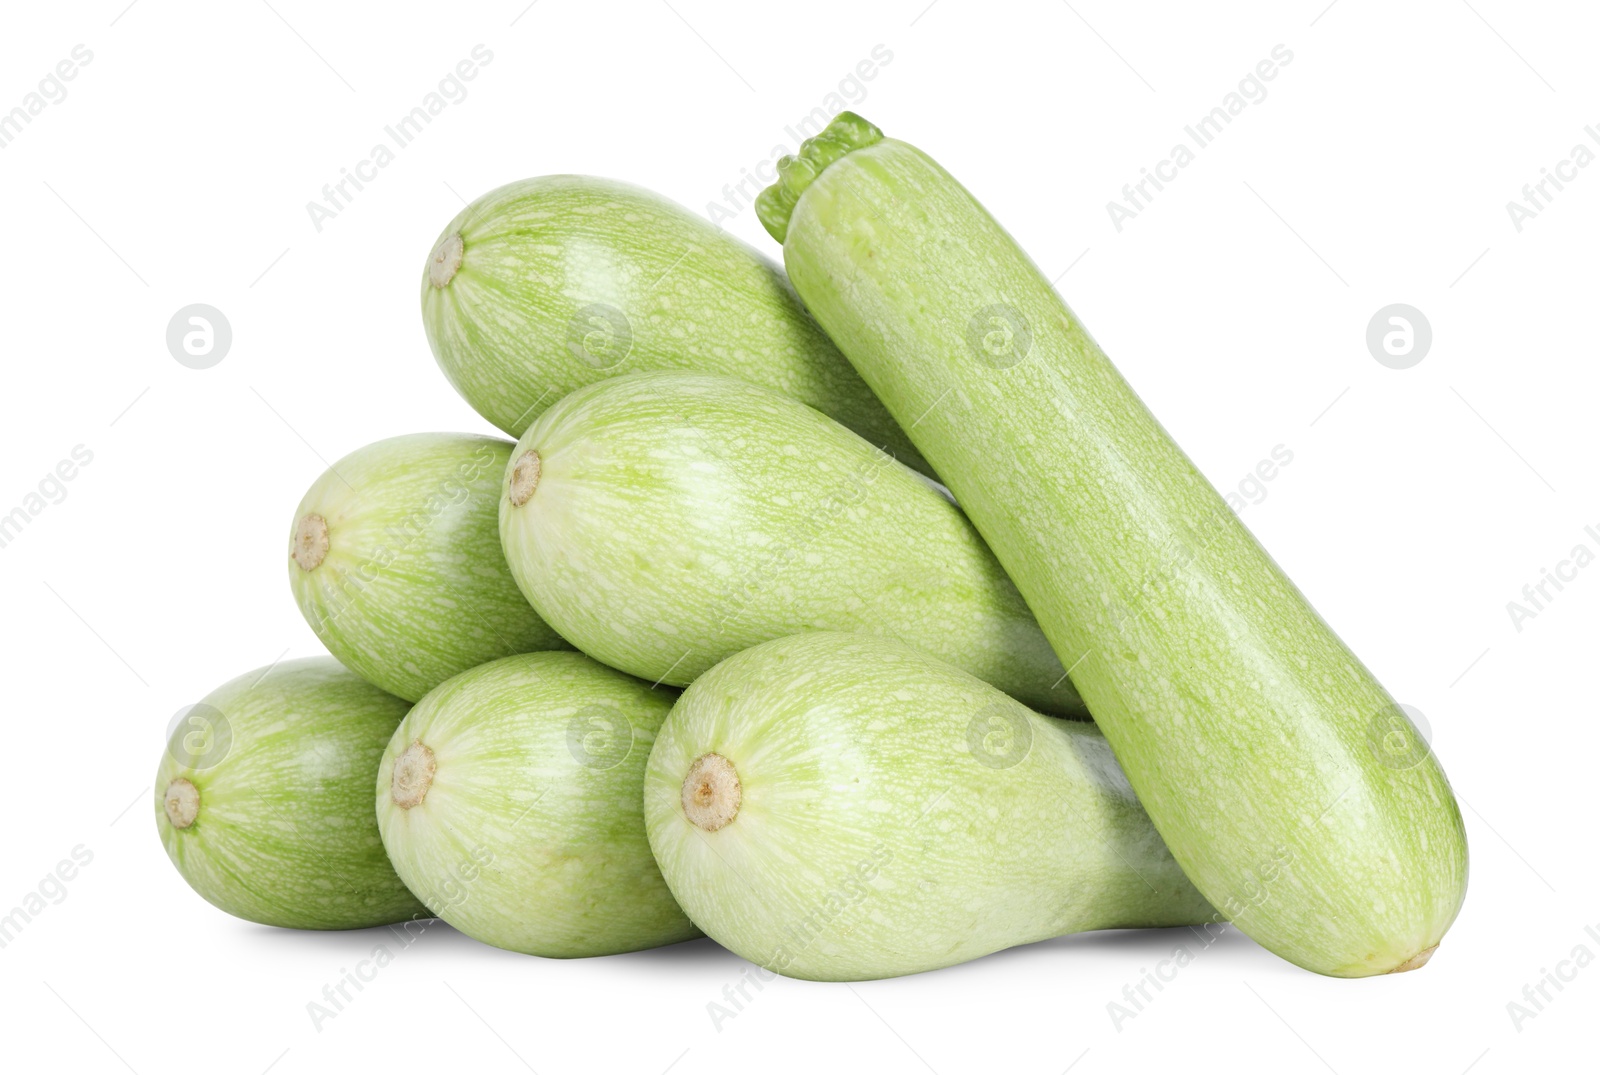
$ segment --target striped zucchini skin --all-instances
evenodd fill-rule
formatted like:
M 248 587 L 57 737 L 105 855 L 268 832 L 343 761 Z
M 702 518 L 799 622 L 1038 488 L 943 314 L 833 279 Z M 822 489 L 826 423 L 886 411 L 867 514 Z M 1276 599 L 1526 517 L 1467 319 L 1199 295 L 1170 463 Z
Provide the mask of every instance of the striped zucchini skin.
M 242 675 L 207 695 L 178 726 L 158 768 L 154 791 L 156 824 L 169 857 L 190 886 L 212 904 L 235 916 L 268 925 L 305 929 L 357 929 L 428 916 L 428 912 L 398 878 L 385 853 L 370 802 L 372 774 L 409 703 L 377 689 L 327 656 L 286 661 Z M 184 815 L 181 798 L 169 815 L 168 800 L 182 793 L 185 781 L 199 797 L 192 819 Z
M 582 386 L 617 374 L 659 369 L 695 369 L 739 377 L 789 395 L 823 411 L 917 470 L 926 467 L 908 439 L 806 312 L 779 267 L 745 244 L 668 199 L 629 184 L 588 176 L 554 175 L 512 183 L 480 197 L 449 223 L 436 242 L 421 281 L 423 321 L 439 366 L 464 399 L 495 426 L 516 438 L 543 410 Z
M 700 936 L 668 892 L 647 844 L 641 810 L 642 777 L 653 739 L 676 697 L 575 653 L 551 652 L 505 657 L 452 678 L 428 694 L 396 729 L 377 771 L 376 812 L 384 843 L 399 874 L 436 914 L 475 939 L 510 950 L 552 957 L 593 956 L 644 949 Z M 433 766 L 423 789 L 405 775 L 396 783 L 396 764 L 410 752 Z
M 672 890 L 690 916 L 715 940 L 758 965 L 794 977 L 831 981 L 881 978 L 948 966 L 1015 945 L 1091 929 L 1210 924 L 1222 921 L 1174 863 L 1094 725 L 1043 717 L 972 676 L 896 641 L 859 634 L 813 632 L 771 641 L 731 657 L 698 679 L 675 705 L 652 750 L 643 792 L 651 846 Z M 709 753 L 727 761 L 739 785 L 732 818 L 714 829 L 692 818 L 686 802 L 698 790 L 691 775 Z
M 1083 717 L 1083 705 L 1019 593 L 959 509 L 922 478 L 832 420 L 795 400 L 731 378 L 678 370 L 616 377 L 575 392 L 545 412 L 524 435 L 513 453 L 501 501 L 501 539 L 514 577 L 539 613 L 588 655 L 653 682 L 686 685 L 718 661 L 754 644 L 803 630 L 830 629 L 890 635 L 960 666 L 1038 709 Z M 513 485 L 518 462 L 531 450 L 541 460 L 537 485 L 520 506 Z
M 1467 852 L 1461 817 L 1444 772 L 1392 698 L 1319 616 L 1166 433 L 1034 265 L 975 199 L 928 156 L 845 113 L 763 197 L 763 221 L 783 243 L 788 272 L 810 308 L 877 393 L 913 434 L 1026 597 L 1169 847 L 1202 892 L 1246 933 L 1287 960 L 1328 975 L 1360 976 L 1420 966 L 1454 919 L 1466 892 Z
M 390 693 L 414 702 L 451 675 L 511 653 L 570 648 L 523 598 L 509 572 L 499 543 L 496 501 L 511 445 L 499 439 L 463 434 L 426 433 L 385 439 L 348 454 L 317 479 L 298 506 L 291 527 L 287 574 L 299 608 L 328 650 L 349 668 Z

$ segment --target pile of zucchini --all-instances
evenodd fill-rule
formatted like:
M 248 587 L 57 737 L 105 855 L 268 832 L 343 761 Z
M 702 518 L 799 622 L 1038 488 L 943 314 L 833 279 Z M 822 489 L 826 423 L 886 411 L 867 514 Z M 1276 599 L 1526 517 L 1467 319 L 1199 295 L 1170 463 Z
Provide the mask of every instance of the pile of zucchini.
M 924 971 L 1071 931 L 1231 922 L 1274 954 L 1318 973 L 1354 977 L 1421 967 L 1460 910 L 1468 871 L 1463 824 L 1445 774 L 1402 710 L 1322 620 L 1140 401 L 1036 267 L 974 198 L 927 155 L 846 112 L 782 165 L 757 207 L 788 272 L 682 208 L 631 185 L 571 175 L 528 180 L 486 194 L 449 223 L 431 250 L 421 284 L 425 330 L 440 367 L 467 402 L 510 438 L 414 433 L 359 448 L 315 480 L 291 519 L 286 567 L 297 604 L 331 655 L 281 663 L 233 679 L 188 711 L 169 739 L 155 784 L 157 826 L 173 863 L 202 897 L 244 919 L 293 928 L 340 929 L 435 917 L 496 946 L 544 956 L 592 957 L 707 936 L 772 972 L 819 980 L 860 980 Z

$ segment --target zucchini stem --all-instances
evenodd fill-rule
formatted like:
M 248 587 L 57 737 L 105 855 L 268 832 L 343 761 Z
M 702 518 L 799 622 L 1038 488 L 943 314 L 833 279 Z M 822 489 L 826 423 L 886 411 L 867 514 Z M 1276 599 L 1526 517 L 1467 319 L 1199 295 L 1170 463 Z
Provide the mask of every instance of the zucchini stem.
M 804 141 L 797 155 L 786 155 L 776 164 L 780 178 L 756 197 L 757 215 L 766 230 L 779 244 L 785 240 L 791 214 L 800 197 L 815 178 L 832 163 L 852 151 L 870 146 L 884 139 L 882 131 L 854 112 L 840 112 L 818 135 Z
M 464 241 L 458 232 L 450 235 L 441 241 L 429 259 L 428 268 L 429 281 L 437 289 L 442 289 L 449 285 L 462 263 L 464 251 Z
M 296 530 L 291 556 L 302 570 L 308 572 L 314 570 L 322 563 L 330 548 L 329 530 L 325 519 L 321 514 L 311 513 L 302 518 Z
M 1436 951 L 1438 947 L 1437 943 L 1432 946 L 1421 951 L 1392 968 L 1388 973 L 1398 973 L 1417 969 L 1425 965 Z
M 436 770 L 436 759 L 433 751 L 419 740 L 412 743 L 395 761 L 391 781 L 391 797 L 395 804 L 407 810 L 419 805 L 425 800 Z
M 682 784 L 681 801 L 685 816 L 695 825 L 708 832 L 715 832 L 732 822 L 737 816 L 742 799 L 742 787 L 736 769 L 728 759 L 716 753 L 706 753 L 693 762 Z
M 184 829 L 193 824 L 197 817 L 200 803 L 199 791 L 191 781 L 180 777 L 171 781 L 163 795 L 163 808 L 168 819 L 175 828 Z
M 510 481 L 509 493 L 511 504 L 515 507 L 521 507 L 532 497 L 538 485 L 542 469 L 541 458 L 535 450 L 530 449 L 522 454 L 516 461 Z

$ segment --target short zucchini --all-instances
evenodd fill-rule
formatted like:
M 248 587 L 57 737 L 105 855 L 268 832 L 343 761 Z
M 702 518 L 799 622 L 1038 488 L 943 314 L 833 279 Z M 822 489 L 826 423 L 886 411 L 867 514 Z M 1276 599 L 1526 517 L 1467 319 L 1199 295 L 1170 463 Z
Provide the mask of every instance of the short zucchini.
M 155 776 L 155 816 L 161 838 L 171 860 L 193 889 L 222 910 L 250 921 L 299 929 L 357 929 L 430 915 L 401 882 L 384 851 L 371 805 L 372 773 L 409 703 L 369 684 L 328 656 L 285 661 L 245 674 L 221 686 L 187 711 L 174 729 Z
M 624 375 L 578 390 L 545 412 L 522 437 L 508 466 L 501 503 L 501 539 L 514 577 L 540 614 L 585 653 L 649 681 L 686 685 L 718 661 L 759 642 L 813 628 L 891 635 L 951 662 L 1040 710 L 1083 717 L 1082 703 L 1020 595 L 960 510 L 925 480 L 834 421 L 795 400 L 731 378 L 680 371 Z
M 465 400 L 495 426 L 516 438 L 542 411 L 576 388 L 616 374 L 658 369 L 693 369 L 735 376 L 772 388 L 821 410 L 915 468 L 925 467 L 907 438 L 800 304 L 781 269 L 737 239 L 668 199 L 631 185 L 594 176 L 554 175 L 509 184 L 480 197 L 452 220 L 436 240 L 420 283 L 424 326 L 440 367 Z
M 291 528 L 287 567 L 292 590 L 306 620 L 335 658 L 382 689 L 413 702 L 449 676 L 508 654 L 570 647 L 540 619 L 518 590 L 500 549 L 496 506 L 500 480 L 512 446 L 503 440 L 462 434 L 431 433 L 402 436 L 376 442 L 347 455 L 317 479 L 298 506 Z
M 689 915 L 715 940 L 762 967 L 794 977 L 827 980 L 875 979 L 947 966 L 1008 947 L 1080 931 L 1222 922 L 1170 856 L 1093 724 L 1043 717 L 970 675 L 891 639 L 816 631 L 767 642 L 730 658 L 696 680 L 674 707 L 652 750 L 643 792 L 651 846 L 672 891 Z
M 700 935 L 671 897 L 648 848 L 640 802 L 643 773 L 654 736 L 677 693 L 649 686 L 576 653 L 548 652 L 507 657 L 451 678 L 422 699 L 396 731 L 377 769 L 377 819 L 384 843 L 399 874 L 438 916 L 477 940 L 515 951 L 553 957 L 595 956 L 660 946 Z

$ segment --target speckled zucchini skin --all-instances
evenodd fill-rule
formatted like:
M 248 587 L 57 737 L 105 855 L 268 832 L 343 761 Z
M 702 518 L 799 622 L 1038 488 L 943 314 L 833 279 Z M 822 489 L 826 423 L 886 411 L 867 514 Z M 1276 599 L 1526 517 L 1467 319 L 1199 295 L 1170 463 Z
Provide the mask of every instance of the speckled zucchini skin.
M 465 434 L 427 433 L 396 437 L 370 444 L 342 458 L 316 480 L 298 506 L 291 528 L 287 571 L 295 599 L 307 621 L 330 652 L 352 670 L 388 692 L 414 702 L 445 679 L 490 660 L 515 653 L 570 648 L 535 612 L 518 590 L 500 549 L 496 502 L 511 444 L 499 439 Z M 326 521 L 327 541 L 321 562 L 308 571 L 295 556 L 300 523 L 312 513 Z
M 689 915 L 715 940 L 763 967 L 794 977 L 827 980 L 876 979 L 948 966 L 1008 947 L 1084 930 L 1222 922 L 1170 856 L 1093 724 L 1043 717 L 972 676 L 896 641 L 859 634 L 813 632 L 771 641 L 731 657 L 695 681 L 675 706 L 652 749 L 643 792 L 651 846 L 673 892 Z M 728 759 L 741 785 L 737 815 L 711 832 L 691 822 L 681 800 L 686 773 L 707 752 Z
M 357 929 L 430 915 L 394 872 L 381 842 L 371 800 L 372 773 L 409 703 L 374 687 L 327 656 L 286 661 L 242 675 L 207 695 L 178 726 L 157 770 L 154 792 L 156 823 L 168 855 L 188 883 L 209 902 L 237 917 L 269 925 L 305 929 Z M 198 792 L 198 813 L 187 827 L 175 827 L 163 805 L 169 789 L 178 778 L 190 782 Z
M 514 577 L 542 616 L 590 656 L 653 682 L 686 685 L 720 660 L 759 642 L 804 630 L 848 630 L 893 636 L 963 668 L 1040 710 L 1084 718 L 1081 701 L 1017 590 L 959 509 L 927 482 L 831 419 L 786 396 L 730 378 L 679 370 L 617 377 L 575 392 L 551 408 L 526 432 L 513 454 L 501 500 L 501 538 Z M 537 488 L 520 507 L 509 491 L 517 460 L 531 450 L 541 461 Z
M 440 367 L 465 400 L 489 421 L 515 438 L 546 408 L 583 385 L 618 374 L 658 369 L 693 369 L 735 376 L 773 389 L 816 407 L 917 470 L 926 466 L 903 433 L 804 309 L 778 265 L 683 207 L 646 190 L 610 179 L 556 174 L 508 184 L 477 199 L 448 224 L 436 242 L 420 286 L 424 325 Z M 458 266 L 448 274 L 435 262 L 443 250 Z
M 400 875 L 436 914 L 471 937 L 499 947 L 551 957 L 596 956 L 658 946 L 699 936 L 668 891 L 647 845 L 641 808 L 642 779 L 651 744 L 677 693 L 638 681 L 574 652 L 510 656 L 458 675 L 425 696 L 396 730 L 377 770 L 376 812 L 385 845 Z M 392 791 L 395 761 L 415 742 L 427 745 L 436 767 L 423 801 L 408 807 L 398 806 Z
M 1441 767 L 1388 693 L 1325 623 L 1158 423 L 1035 266 L 971 194 L 927 155 L 846 112 L 761 197 L 762 220 L 783 244 L 788 273 L 810 309 L 943 477 L 1027 600 L 1173 853 L 1202 892 L 1252 938 L 1288 960 L 1329 975 L 1360 976 L 1419 966 L 1452 923 L 1464 897 L 1468 857 L 1460 813 Z

